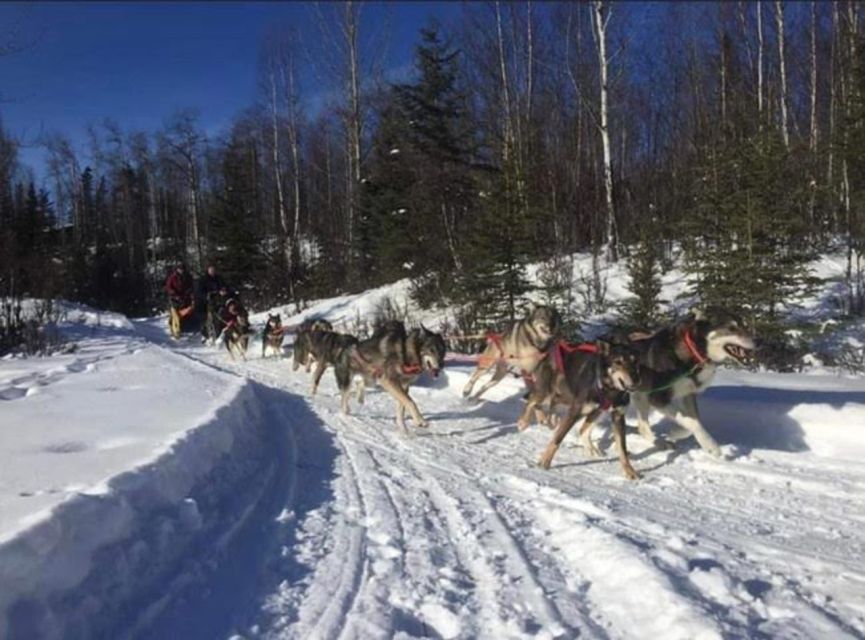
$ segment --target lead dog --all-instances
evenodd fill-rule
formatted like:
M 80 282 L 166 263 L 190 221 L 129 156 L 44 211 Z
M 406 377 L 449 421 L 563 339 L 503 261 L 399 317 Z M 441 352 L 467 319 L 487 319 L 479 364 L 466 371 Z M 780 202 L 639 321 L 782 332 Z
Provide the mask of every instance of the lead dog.
M 402 322 L 390 321 L 378 328 L 370 338 L 342 352 L 335 367 L 335 374 L 342 397 L 342 411 L 348 414 L 351 382 L 358 377 L 357 400 L 362 403 L 364 386 L 380 386 L 396 400 L 396 423 L 407 433 L 404 414 L 408 411 L 418 427 L 429 426 L 408 392 L 409 388 L 425 371 L 437 376 L 444 363 L 445 353 L 445 343 L 442 336 L 423 327 L 407 332 Z
M 700 422 L 696 396 L 708 387 L 715 374 L 718 364 L 731 361 L 742 365 L 753 358 L 754 339 L 737 318 L 723 312 L 712 312 L 707 315 L 696 311 L 674 324 L 646 337 L 633 338 L 630 343 L 637 350 L 639 363 L 639 382 L 631 395 L 638 415 L 638 428 L 643 437 L 663 448 L 670 448 L 671 443 L 656 438 L 648 422 L 650 409 L 654 408 L 668 416 L 693 435 L 704 450 L 716 456 L 721 453 L 717 443 Z
M 559 423 L 539 462 L 543 468 L 548 469 L 562 441 L 579 418 L 586 416 L 580 432 L 586 450 L 592 455 L 599 456 L 600 452 L 591 440 L 591 426 L 604 410 L 610 410 L 621 469 L 626 478 L 635 479 L 639 477 L 629 461 L 625 436 L 625 412 L 629 400 L 628 391 L 634 386 L 637 372 L 637 355 L 630 347 L 601 341 L 591 344 L 575 345 L 571 348 L 559 343 L 553 347 L 552 357 L 545 358 L 534 371 L 534 383 L 518 425 L 521 430 L 528 426 L 533 410 L 548 401 L 552 410 L 557 405 L 567 406 L 567 414 Z
M 478 366 L 463 389 L 463 396 L 478 399 L 487 391 L 501 381 L 509 371 L 519 372 L 529 377 L 544 358 L 560 328 L 561 320 L 558 312 L 551 307 L 537 306 L 524 319 L 510 325 L 502 335 L 490 334 L 484 351 L 480 354 Z M 480 376 L 494 368 L 492 377 L 474 396 L 470 396 L 473 388 Z

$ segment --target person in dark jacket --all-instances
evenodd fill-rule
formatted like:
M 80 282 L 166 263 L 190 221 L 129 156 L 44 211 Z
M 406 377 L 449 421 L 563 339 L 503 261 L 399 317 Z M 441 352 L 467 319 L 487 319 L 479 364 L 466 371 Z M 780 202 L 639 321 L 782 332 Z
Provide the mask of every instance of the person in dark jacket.
M 211 264 L 207 268 L 205 273 L 198 279 L 198 297 L 200 302 L 205 303 L 210 293 L 223 292 L 223 295 L 228 292 L 228 288 L 223 278 L 218 274 L 215 266 Z
M 215 266 L 211 264 L 207 268 L 205 274 L 199 278 L 197 290 L 198 305 L 204 317 L 201 329 L 202 341 L 205 342 L 209 339 L 216 339 L 219 330 L 218 311 L 231 296 L 231 292 L 227 287 L 223 279 L 217 272 Z

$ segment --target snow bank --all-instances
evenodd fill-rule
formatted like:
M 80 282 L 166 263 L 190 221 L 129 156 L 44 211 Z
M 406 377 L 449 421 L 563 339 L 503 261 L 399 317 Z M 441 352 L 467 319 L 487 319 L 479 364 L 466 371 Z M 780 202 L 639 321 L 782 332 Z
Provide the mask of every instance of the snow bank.
M 135 624 L 156 613 L 175 582 L 188 580 L 188 568 L 180 568 L 192 548 L 218 546 L 225 531 L 249 512 L 275 475 L 282 449 L 275 444 L 254 385 L 160 348 L 131 340 L 114 340 L 104 331 L 99 339 L 85 340 L 73 355 L 0 362 L 0 463 L 0 634 L 1 638 L 119 637 L 119 631 L 134 633 Z M 82 322 L 93 320 L 85 310 Z

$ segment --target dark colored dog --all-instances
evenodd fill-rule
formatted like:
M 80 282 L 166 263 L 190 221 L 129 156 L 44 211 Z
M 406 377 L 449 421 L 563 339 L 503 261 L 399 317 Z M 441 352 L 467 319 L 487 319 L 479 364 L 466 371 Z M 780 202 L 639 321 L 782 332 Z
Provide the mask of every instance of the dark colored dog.
M 631 480 L 639 477 L 629 461 L 625 438 L 625 411 L 629 401 L 628 391 L 634 386 L 637 369 L 637 355 L 630 347 L 600 341 L 591 345 L 568 345 L 558 343 L 550 357 L 545 358 L 535 369 L 533 386 L 523 413 L 518 422 L 518 427 L 523 430 L 528 426 L 533 410 L 549 401 L 551 410 L 557 405 L 567 406 L 567 414 L 558 425 L 539 463 L 548 469 L 563 439 L 581 416 L 587 417 L 580 431 L 588 453 L 601 455 L 591 439 L 591 426 L 604 410 L 610 409 L 620 463 L 625 476 Z
M 224 327 L 222 332 L 223 342 L 232 358 L 239 356 L 245 359 L 251 332 L 247 311 L 238 301 L 231 299 L 226 304 L 222 316 Z
M 713 455 L 720 455 L 720 447 L 700 422 L 696 396 L 710 384 L 718 364 L 729 361 L 741 364 L 751 360 L 754 349 L 754 339 L 735 316 L 721 312 L 714 312 L 708 316 L 698 313 L 692 314 L 670 326 L 648 336 L 632 336 L 631 344 L 637 350 L 639 359 L 639 381 L 632 395 L 638 415 L 638 426 L 642 436 L 661 447 L 670 447 L 670 443 L 656 438 L 648 422 L 650 409 L 655 408 L 673 419 L 682 427 L 693 434 L 702 448 Z
M 358 339 L 353 336 L 326 330 L 314 330 L 309 333 L 309 351 L 307 355 L 307 363 L 312 358 L 315 362 L 315 369 L 313 374 L 312 395 L 316 394 L 321 379 L 328 366 L 335 366 L 342 353 L 358 343 Z
M 418 427 L 428 426 L 415 403 L 408 393 L 408 389 L 425 371 L 437 376 L 444 363 L 445 353 L 445 343 L 442 336 L 423 327 L 407 332 L 402 322 L 392 321 L 380 326 L 370 338 L 342 352 L 335 368 L 336 379 L 342 395 L 342 411 L 348 414 L 351 382 L 354 377 L 359 377 L 357 392 L 358 401 L 362 403 L 364 387 L 378 385 L 396 399 L 396 422 L 406 433 L 405 414 L 407 409 Z
M 269 314 L 268 318 L 262 333 L 262 358 L 266 357 L 268 348 L 278 356 L 282 357 L 282 345 L 284 338 L 283 328 L 280 314 Z
M 300 325 L 296 334 L 293 349 L 293 357 L 292 370 L 296 371 L 299 366 L 304 366 L 308 374 L 315 359 L 311 356 L 310 347 L 310 338 L 313 331 L 333 331 L 333 327 L 331 323 L 324 319 L 311 318 L 303 321 Z

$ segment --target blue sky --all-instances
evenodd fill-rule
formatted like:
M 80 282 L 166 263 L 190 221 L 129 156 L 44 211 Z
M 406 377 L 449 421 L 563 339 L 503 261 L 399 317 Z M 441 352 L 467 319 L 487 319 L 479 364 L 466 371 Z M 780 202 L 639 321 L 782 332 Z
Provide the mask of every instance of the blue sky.
M 204 129 L 215 132 L 226 126 L 234 115 L 251 104 L 257 94 L 257 62 L 261 38 L 266 29 L 281 25 L 293 25 L 313 43 L 318 29 L 309 6 L 301 3 L 215 2 L 104 2 L 90 3 L 58 2 L 50 3 L 0 3 L 0 36 L 9 41 L 8 32 L 14 29 L 21 33 L 14 39 L 28 44 L 22 51 L 0 58 L 0 113 L 5 129 L 22 141 L 21 161 L 38 169 L 43 152 L 32 144 L 41 132 L 64 131 L 81 146 L 86 139 L 86 125 L 111 117 L 126 130 L 155 130 L 172 112 L 185 107 L 198 107 Z M 404 68 L 410 63 L 419 28 L 432 16 L 447 26 L 462 13 L 461 3 L 370 3 L 363 7 L 363 23 L 372 31 L 388 19 L 393 28 L 385 67 L 392 69 Z M 308 96 L 327 91 L 310 72 L 306 74 L 305 90 Z
M 202 127 L 210 134 L 220 133 L 238 113 L 252 104 L 257 94 L 257 64 L 262 37 L 268 29 L 294 26 L 311 49 L 323 47 L 311 4 L 296 2 L 160 2 L 68 2 L 0 3 L 0 45 L 13 40 L 27 45 L 20 51 L 0 58 L 0 116 L 4 128 L 22 142 L 21 161 L 37 170 L 37 179 L 42 177 L 43 151 L 35 143 L 41 133 L 63 132 L 86 154 L 86 127 L 111 117 L 126 131 L 154 131 L 175 111 L 192 106 L 200 110 Z M 380 32 L 387 23 L 390 29 L 384 66 L 393 79 L 410 67 L 419 29 L 434 17 L 448 31 L 459 24 L 465 8 L 463 2 L 367 2 L 362 9 L 363 33 Z M 629 34 L 628 63 L 635 74 L 646 76 L 656 63 L 649 50 L 658 45 L 662 17 L 668 4 L 647 2 L 629 2 L 615 5 L 615 18 Z M 301 81 L 303 94 L 311 108 L 332 92 L 312 70 L 309 60 L 301 60 Z M 337 4 L 324 2 L 325 11 L 339 9 Z

